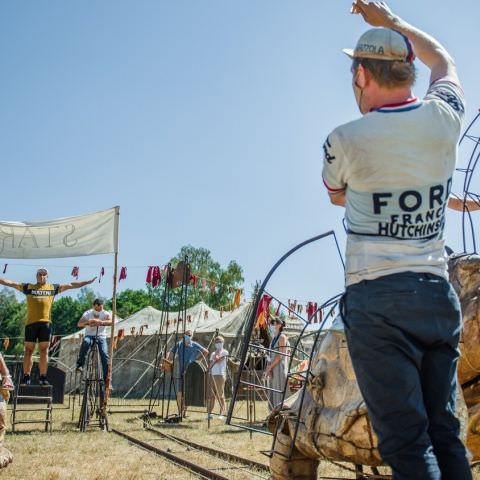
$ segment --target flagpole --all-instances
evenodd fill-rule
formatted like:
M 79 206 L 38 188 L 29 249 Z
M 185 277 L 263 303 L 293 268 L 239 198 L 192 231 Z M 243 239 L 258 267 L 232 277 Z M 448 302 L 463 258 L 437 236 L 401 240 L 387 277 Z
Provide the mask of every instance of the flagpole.
M 114 264 L 113 282 L 112 303 L 112 320 L 109 349 L 109 361 L 107 377 L 105 381 L 105 391 L 104 414 L 106 414 L 106 409 L 108 402 L 112 383 L 113 363 L 114 342 L 115 332 L 116 310 L 118 272 L 118 227 L 120 211 L 118 205 L 116 208 L 116 214 L 117 218 L 115 224 L 115 241 Z

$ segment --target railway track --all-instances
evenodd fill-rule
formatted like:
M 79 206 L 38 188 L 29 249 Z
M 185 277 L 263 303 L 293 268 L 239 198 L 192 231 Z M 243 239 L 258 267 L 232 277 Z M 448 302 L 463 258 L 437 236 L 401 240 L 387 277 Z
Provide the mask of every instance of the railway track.
M 149 426 L 145 429 L 154 433 L 169 445 L 162 448 L 157 447 L 146 441 L 116 429 L 111 429 L 112 432 L 126 439 L 133 444 L 165 458 L 177 465 L 206 480 L 248 480 L 256 478 L 266 480 L 269 476 L 258 472 L 268 472 L 268 465 L 253 461 L 237 455 L 225 452 L 170 435 Z
M 170 445 L 165 448 L 159 448 L 146 441 L 116 429 L 110 430 L 115 434 L 119 435 L 138 447 L 143 448 L 167 459 L 173 463 L 195 474 L 200 478 L 215 480 L 265 479 L 269 478 L 259 472 L 269 473 L 269 465 L 252 460 L 208 446 L 199 444 L 164 432 L 147 424 L 144 430 L 153 433 Z M 388 475 L 368 474 L 346 467 L 342 467 L 347 475 L 354 475 L 349 478 L 368 480 L 384 480 L 393 478 Z M 330 480 L 346 480 L 346 476 L 320 476 L 319 479 Z M 194 451 L 203 455 L 194 462 L 185 458 L 191 458 Z M 204 462 L 208 457 L 210 465 L 206 466 Z M 216 465 L 212 466 L 212 459 L 216 460 Z M 184 450 L 177 450 L 180 446 Z M 220 467 L 217 462 L 223 463 Z

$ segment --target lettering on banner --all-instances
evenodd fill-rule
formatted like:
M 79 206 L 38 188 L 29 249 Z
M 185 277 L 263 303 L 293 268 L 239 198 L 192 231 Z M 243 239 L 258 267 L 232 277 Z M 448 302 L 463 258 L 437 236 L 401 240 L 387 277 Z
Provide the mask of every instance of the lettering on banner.
M 69 224 L 61 226 L 35 227 L 23 226 L 0 226 L 0 255 L 4 252 L 13 249 L 36 248 L 34 249 L 47 248 L 53 248 L 61 246 L 68 248 L 72 248 L 78 245 L 78 237 L 75 224 Z

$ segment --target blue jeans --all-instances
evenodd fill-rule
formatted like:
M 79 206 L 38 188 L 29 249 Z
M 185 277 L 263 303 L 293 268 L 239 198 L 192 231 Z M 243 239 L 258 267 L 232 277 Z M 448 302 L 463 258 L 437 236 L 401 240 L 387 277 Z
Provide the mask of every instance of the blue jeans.
M 101 359 L 104 381 L 107 377 L 109 360 L 107 341 L 105 337 L 97 337 L 98 345 Z M 77 362 L 77 367 L 83 367 L 84 365 L 86 356 L 89 350 L 95 339 L 95 336 L 85 336 L 80 349 L 79 356 Z
M 342 306 L 347 341 L 357 379 L 379 442 L 379 450 L 385 462 L 391 466 L 394 480 L 471 480 L 472 476 L 466 450 L 459 437 L 460 426 L 455 414 L 455 401 L 457 381 L 458 342 L 462 324 L 460 306 L 457 295 L 448 281 L 435 275 L 406 272 L 366 281 L 347 287 Z

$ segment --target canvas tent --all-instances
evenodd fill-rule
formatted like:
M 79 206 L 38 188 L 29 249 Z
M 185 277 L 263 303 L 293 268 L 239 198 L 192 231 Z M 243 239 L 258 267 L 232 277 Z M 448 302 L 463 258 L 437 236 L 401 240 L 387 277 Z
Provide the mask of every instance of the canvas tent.
M 114 395 L 118 396 L 139 398 L 148 396 L 151 386 L 152 370 L 156 353 L 158 338 L 157 334 L 161 323 L 162 312 L 150 306 L 137 312 L 125 319 L 118 319 L 115 328 L 116 335 L 122 328 L 125 336 L 118 342 L 114 355 L 113 371 Z M 233 355 L 238 354 L 243 336 L 243 330 L 251 308 L 251 303 L 245 303 L 235 310 L 230 312 L 222 312 L 211 308 L 202 301 L 186 310 L 186 328 L 194 330 L 194 340 L 211 350 L 214 336 L 219 333 L 225 337 L 225 347 L 230 350 Z M 75 363 L 83 336 L 84 329 L 63 338 L 60 345 L 59 360 L 71 370 L 75 369 Z M 183 332 L 183 320 L 178 312 L 169 312 L 167 316 L 164 312 L 164 326 L 161 337 L 161 346 L 167 341 L 169 347 L 173 344 L 178 323 L 180 318 L 179 332 Z M 71 390 L 75 385 L 69 384 L 66 391 Z

